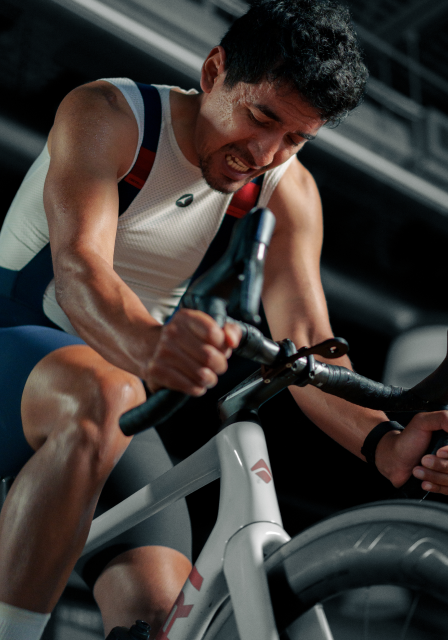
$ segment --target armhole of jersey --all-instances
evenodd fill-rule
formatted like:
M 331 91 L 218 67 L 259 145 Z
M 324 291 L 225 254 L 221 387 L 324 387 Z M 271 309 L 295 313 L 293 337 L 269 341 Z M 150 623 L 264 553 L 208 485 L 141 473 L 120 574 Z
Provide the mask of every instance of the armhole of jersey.
M 259 195 L 258 206 L 261 207 L 267 207 L 272 195 L 280 181 L 292 162 L 298 157 L 294 154 L 290 159 L 283 164 L 269 171 L 264 174 L 264 181 Z
M 154 163 L 160 135 L 162 116 L 162 111 L 160 95 L 157 89 L 153 86 L 138 83 L 137 86 L 143 101 L 144 109 L 144 123 L 142 141 L 135 161 L 130 170 L 118 184 L 119 198 L 119 215 L 121 216 L 129 207 L 144 185 L 149 175 Z
M 145 114 L 145 108 L 143 98 L 137 84 L 133 81 L 127 78 L 101 78 L 101 80 L 110 83 L 120 90 L 132 111 L 136 120 L 138 128 L 138 142 L 133 160 L 128 170 L 119 178 L 119 182 L 131 171 L 137 159 L 142 143 L 144 134 Z

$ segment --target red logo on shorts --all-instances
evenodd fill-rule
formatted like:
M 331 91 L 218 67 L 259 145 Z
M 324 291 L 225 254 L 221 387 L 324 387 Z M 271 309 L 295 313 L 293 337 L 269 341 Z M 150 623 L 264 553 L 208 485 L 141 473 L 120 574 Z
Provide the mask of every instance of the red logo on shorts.
M 272 474 L 266 463 L 262 458 L 251 468 L 251 471 L 254 471 L 258 477 L 260 477 L 267 485 L 272 479 Z

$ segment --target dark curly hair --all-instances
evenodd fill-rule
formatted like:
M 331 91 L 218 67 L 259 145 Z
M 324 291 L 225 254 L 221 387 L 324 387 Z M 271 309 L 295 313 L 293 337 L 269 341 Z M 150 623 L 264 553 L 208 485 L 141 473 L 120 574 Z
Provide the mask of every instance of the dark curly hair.
M 336 126 L 362 101 L 368 74 L 348 9 L 334 0 L 252 0 L 249 11 L 234 22 L 220 43 L 226 53 L 226 85 L 232 87 L 241 81 L 255 85 L 265 79 L 274 83 L 292 85 L 307 103 L 316 109 L 328 124 Z

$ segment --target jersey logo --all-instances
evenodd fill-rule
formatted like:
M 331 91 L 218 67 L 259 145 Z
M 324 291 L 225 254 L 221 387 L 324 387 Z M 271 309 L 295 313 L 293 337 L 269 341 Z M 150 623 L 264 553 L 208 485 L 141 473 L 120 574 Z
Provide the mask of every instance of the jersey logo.
M 193 194 L 185 194 L 179 198 L 176 202 L 177 207 L 186 207 L 190 205 L 193 201 L 194 197 Z

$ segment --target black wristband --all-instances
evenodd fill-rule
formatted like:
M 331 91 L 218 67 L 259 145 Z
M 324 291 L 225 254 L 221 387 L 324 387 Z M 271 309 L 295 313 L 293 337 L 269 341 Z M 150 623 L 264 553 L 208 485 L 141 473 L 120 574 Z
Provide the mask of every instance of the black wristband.
M 402 431 L 405 427 L 394 421 L 387 421 L 379 424 L 372 429 L 367 436 L 361 449 L 361 453 L 369 464 L 375 465 L 375 455 L 378 444 L 382 437 L 388 432 L 394 430 L 398 430 Z

